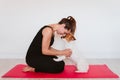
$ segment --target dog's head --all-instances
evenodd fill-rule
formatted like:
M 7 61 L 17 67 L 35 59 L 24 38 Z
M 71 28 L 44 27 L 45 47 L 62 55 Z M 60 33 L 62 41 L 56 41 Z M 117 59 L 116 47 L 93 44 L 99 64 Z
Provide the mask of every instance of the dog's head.
M 68 42 L 76 40 L 76 39 L 73 34 L 69 33 L 70 34 L 67 34 L 63 37 L 62 38 L 66 39 Z

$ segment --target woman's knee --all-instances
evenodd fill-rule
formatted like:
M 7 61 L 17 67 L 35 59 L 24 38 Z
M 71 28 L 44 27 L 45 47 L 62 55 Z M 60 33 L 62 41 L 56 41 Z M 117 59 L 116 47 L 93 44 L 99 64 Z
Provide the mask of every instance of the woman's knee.
M 60 62 L 56 65 L 56 73 L 59 73 L 63 71 L 64 69 L 65 63 L 62 61 Z

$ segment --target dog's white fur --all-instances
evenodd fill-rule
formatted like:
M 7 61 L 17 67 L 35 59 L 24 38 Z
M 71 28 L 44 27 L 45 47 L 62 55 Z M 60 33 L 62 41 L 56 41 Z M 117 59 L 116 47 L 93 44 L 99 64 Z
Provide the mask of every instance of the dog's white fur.
M 74 72 L 80 72 L 84 73 L 88 72 L 89 68 L 89 65 L 86 60 L 84 56 L 82 56 L 82 55 L 79 51 L 79 50 L 76 46 L 75 40 L 73 41 L 68 42 L 64 39 L 60 39 L 62 38 L 56 33 L 55 35 L 54 42 L 52 46 L 53 47 L 56 49 L 62 50 L 68 48 L 72 50 L 72 54 L 71 57 L 67 58 L 73 61 L 71 62 L 74 62 L 77 68 L 78 69 Z M 57 58 L 54 58 L 54 62 L 55 60 L 56 62 L 64 60 L 66 57 L 64 56 L 57 56 Z M 62 44 L 64 45 L 61 45 Z

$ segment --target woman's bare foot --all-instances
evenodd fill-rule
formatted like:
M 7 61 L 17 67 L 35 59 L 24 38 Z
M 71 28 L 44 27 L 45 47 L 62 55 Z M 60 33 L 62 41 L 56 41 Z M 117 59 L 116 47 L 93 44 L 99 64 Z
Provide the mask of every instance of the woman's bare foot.
M 35 72 L 35 68 L 29 67 L 31 66 L 25 66 L 27 67 L 23 68 L 23 72 Z

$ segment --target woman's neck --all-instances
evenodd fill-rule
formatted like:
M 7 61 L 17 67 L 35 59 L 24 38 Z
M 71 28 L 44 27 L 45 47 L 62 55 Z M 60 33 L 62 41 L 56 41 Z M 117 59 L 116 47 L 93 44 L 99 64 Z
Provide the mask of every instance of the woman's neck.
M 50 25 L 53 29 L 53 31 L 55 31 L 59 28 L 59 24 L 55 23 L 57 24 L 50 24 L 49 27 Z

